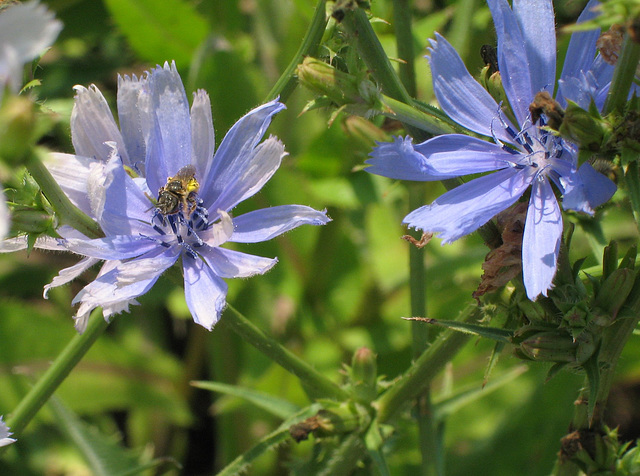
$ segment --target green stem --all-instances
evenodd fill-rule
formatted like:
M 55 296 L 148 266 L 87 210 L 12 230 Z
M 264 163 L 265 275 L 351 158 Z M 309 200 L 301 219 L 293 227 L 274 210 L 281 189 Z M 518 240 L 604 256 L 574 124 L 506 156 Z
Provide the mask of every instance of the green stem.
M 345 15 L 341 23 L 351 38 L 355 40 L 358 53 L 364 61 L 373 76 L 381 87 L 383 92 L 392 98 L 412 106 L 413 101 L 392 66 L 369 21 L 365 12 L 361 8 L 345 9 Z
M 417 96 L 417 90 L 415 74 L 414 54 L 412 28 L 412 18 L 409 0 L 393 0 L 394 31 L 396 38 L 396 44 L 398 57 L 403 61 L 399 66 L 399 71 L 400 79 L 402 83 L 411 97 Z
M 412 365 L 403 376 L 392 385 L 374 404 L 378 410 L 378 422 L 383 423 L 389 422 L 404 403 L 415 398 L 459 351 L 468 340 L 470 335 L 451 330 L 447 330 L 442 332 L 438 338 Z M 463 322 L 473 322 L 479 320 L 479 309 L 475 306 L 469 306 L 464 312 Z
M 625 183 L 632 207 L 633 214 L 636 222 L 636 226 L 640 228 L 640 173 L 637 160 L 629 161 L 624 177 Z
M 281 101 L 285 101 L 293 91 L 298 83 L 295 74 L 296 67 L 301 63 L 304 57 L 315 53 L 325 31 L 328 19 L 326 13 L 326 0 L 319 0 L 313 17 L 311 23 L 299 48 L 295 55 L 266 98 L 267 102 L 274 99 L 279 96 Z
M 380 99 L 387 110 L 384 114 L 389 117 L 400 121 L 406 125 L 434 135 L 452 133 L 457 132 L 450 119 L 437 109 L 429 110 L 429 112 L 424 112 L 403 102 L 386 95 L 382 95 Z
M 331 398 L 342 400 L 348 398 L 348 393 L 284 347 L 277 341 L 255 326 L 232 306 L 228 304 L 228 311 L 221 323 L 228 326 L 241 337 L 265 355 L 296 376 L 300 379 L 304 387 L 310 390 L 315 398 Z
M 90 238 L 96 238 L 104 236 L 103 232 L 96 222 L 72 204 L 60 187 L 44 164 L 48 151 L 42 148 L 35 148 L 26 163 L 27 169 L 32 176 L 36 181 L 57 215 L 60 223 L 68 225 L 72 227 Z
M 14 434 L 20 433 L 32 419 L 38 411 L 47 401 L 91 347 L 96 340 L 107 328 L 108 324 L 101 314 L 101 309 L 96 309 L 91 316 L 87 328 L 83 334 L 76 335 L 58 356 L 53 363 L 22 400 L 6 422 L 9 427 Z
M 603 110 L 603 114 L 605 115 L 614 111 L 622 112 L 635 76 L 636 70 L 640 60 L 640 44 L 630 39 L 629 35 L 625 35 L 625 39 L 614 72 L 612 81 Z

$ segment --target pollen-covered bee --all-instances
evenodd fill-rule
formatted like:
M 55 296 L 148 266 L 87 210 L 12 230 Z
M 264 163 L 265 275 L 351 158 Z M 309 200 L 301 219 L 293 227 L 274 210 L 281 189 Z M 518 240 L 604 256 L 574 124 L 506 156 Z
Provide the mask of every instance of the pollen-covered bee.
M 168 177 L 166 185 L 160 188 L 156 205 L 157 210 L 164 215 L 172 215 L 182 211 L 187 218 L 193 213 L 197 206 L 197 192 L 199 189 L 199 184 L 195 176 L 195 169 L 191 164 L 183 167 L 172 177 Z

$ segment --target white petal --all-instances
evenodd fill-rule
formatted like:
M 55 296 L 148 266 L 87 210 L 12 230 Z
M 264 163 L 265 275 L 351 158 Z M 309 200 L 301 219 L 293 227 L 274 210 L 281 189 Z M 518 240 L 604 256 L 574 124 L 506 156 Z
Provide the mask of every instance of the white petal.
M 9 438 L 12 434 L 7 426 L 4 422 L 2 416 L 0 416 L 0 447 L 6 446 L 15 442 L 17 439 Z
M 87 189 L 87 185 L 90 175 L 95 167 L 101 167 L 103 163 L 97 159 L 68 154 L 56 153 L 51 153 L 46 156 L 44 164 L 72 203 L 90 217 L 94 217 L 89 200 Z
M 45 285 L 43 296 L 46 300 L 50 289 L 69 283 L 99 261 L 98 259 L 94 258 L 85 257 L 76 264 L 70 267 L 63 269 L 55 276 L 50 284 Z
M 198 236 L 208 245 L 212 247 L 217 247 L 229 240 L 234 232 L 234 225 L 232 219 L 229 214 L 221 210 L 217 212 L 221 219 L 202 232 L 198 232 Z

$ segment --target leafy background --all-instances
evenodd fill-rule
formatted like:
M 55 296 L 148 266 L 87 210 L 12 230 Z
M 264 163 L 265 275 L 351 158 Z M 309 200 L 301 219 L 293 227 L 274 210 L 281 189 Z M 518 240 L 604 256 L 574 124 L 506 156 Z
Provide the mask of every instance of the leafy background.
M 42 411 L 0 461 L 0 474 L 118 474 L 139 469 L 154 458 L 168 458 L 148 474 L 214 474 L 282 423 L 278 416 L 237 397 L 192 387 L 189 381 L 206 380 L 257 390 L 304 408 L 309 402 L 297 380 L 234 335 L 222 321 L 210 333 L 192 323 L 176 274 L 163 277 L 129 314 L 120 315 L 56 393 L 56 399 Z M 408 210 L 406 186 L 361 171 L 373 142 L 354 133 L 363 119 L 341 115 L 328 127 L 329 110 L 299 114 L 312 94 L 298 87 L 269 131 L 285 142 L 290 156 L 263 191 L 235 212 L 292 202 L 327 209 L 334 222 L 322 228 L 300 228 L 274 241 L 238 248 L 255 254 L 279 257 L 280 263 L 265 276 L 229 282 L 229 302 L 286 346 L 336 382 L 343 378 L 342 367 L 359 347 L 366 346 L 376 352 L 379 372 L 390 380 L 404 372 L 411 360 L 411 325 L 399 317 L 409 315 L 408 250 L 400 220 Z M 139 74 L 166 60 L 175 60 L 189 94 L 201 87 L 211 94 L 217 141 L 244 112 L 261 103 L 294 54 L 312 17 L 314 6 L 310 0 L 53 0 L 45 2 L 66 25 L 54 47 L 44 56 L 34 75 L 43 81 L 36 92 L 44 106 L 57 114 L 57 125 L 44 142 L 52 149 L 71 152 L 69 121 L 75 84 L 96 84 L 114 106 L 118 74 Z M 566 372 L 545 383 L 546 368 L 532 366 L 494 391 L 479 391 L 492 346 L 489 342 L 472 340 L 433 385 L 435 402 L 464 388 L 476 390 L 476 399 L 453 409 L 445 424 L 446 470 L 449 475 L 541 475 L 550 472 L 562 435 L 566 432 L 582 377 Z M 32 251 L 0 257 L 0 414 L 10 413 L 31 384 L 73 336 L 71 299 L 95 274 L 52 292 L 49 301 L 42 300 L 42 289 L 59 270 L 76 262 L 76 256 Z M 433 101 L 425 52 L 426 39 L 437 29 L 457 47 L 472 73 L 481 68 L 479 45 L 494 42 L 488 7 L 480 0 L 416 0 L 413 5 L 419 98 Z M 426 249 L 428 316 L 451 320 L 468 301 L 479 280 L 482 260 L 487 251 L 478 236 L 472 236 L 442 248 L 435 239 Z M 637 339 L 632 339 L 623 356 L 611 414 L 612 424 L 622 424 L 623 438 L 637 438 L 640 389 Z M 414 426 L 407 411 L 385 448 L 393 475 L 416 475 L 419 457 Z M 292 461 L 311 455 L 314 439 L 281 446 L 261 456 L 247 474 L 286 474 Z M 626 243 L 637 239 L 628 210 L 617 201 L 602 213 L 608 237 Z M 558 25 L 574 22 L 585 1 L 556 2 Z M 391 58 L 396 55 L 391 24 L 376 22 L 376 29 Z M 372 4 L 373 15 L 390 23 L 393 17 L 390 0 L 378 0 Z M 496 379 L 522 364 L 506 351 L 492 377 Z M 588 242 L 578 232 L 572 252 L 597 264 Z M 444 191 L 439 184 L 424 185 L 427 202 Z M 566 36 L 560 36 L 560 48 L 566 48 Z

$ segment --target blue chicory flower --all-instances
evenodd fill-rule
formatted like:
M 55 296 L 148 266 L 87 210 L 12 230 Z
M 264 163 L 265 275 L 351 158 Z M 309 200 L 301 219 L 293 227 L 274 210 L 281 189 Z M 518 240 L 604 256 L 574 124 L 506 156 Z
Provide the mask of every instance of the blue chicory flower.
M 54 19 L 54 15 L 36 1 L 29 2 L 10 6 L 0 11 L 0 105 L 6 88 L 17 94 L 22 83 L 23 65 L 34 59 L 53 43 L 62 27 L 62 23 Z M 10 216 L 3 193 L 0 190 L 0 241 L 8 234 L 10 226 Z
M 4 422 L 2 416 L 0 416 L 0 447 L 6 446 L 15 442 L 17 440 L 9 437 L 12 435 L 9 429 Z
M 78 293 L 73 302 L 79 304 L 75 327 L 82 332 L 92 309 L 102 307 L 105 318 L 125 310 L 152 287 L 161 274 L 182 258 L 186 301 L 195 322 L 209 329 L 217 322 L 226 303 L 227 286 L 223 278 L 247 277 L 268 271 L 278 261 L 223 248 L 225 242 L 254 243 L 268 240 L 303 224 L 322 225 L 330 221 L 325 212 L 300 205 L 286 205 L 257 210 L 232 218 L 230 212 L 237 204 L 257 193 L 276 171 L 286 153 L 283 145 L 275 136 L 260 142 L 274 115 L 286 107 L 276 100 L 252 110 L 232 127 L 216 151 L 210 101 L 205 91 L 196 91 L 191 109 L 175 64 L 164 63 L 143 77 L 119 77 L 117 102 L 120 128 L 116 123 L 103 96 L 95 86 L 88 88 L 77 86 L 71 122 L 72 140 L 77 155 L 53 154 L 47 166 L 73 203 L 99 223 L 106 237 L 91 240 L 65 225 L 57 231 L 64 238 L 55 243 L 48 239 L 38 241 L 37 246 L 48 249 L 64 248 L 86 257 L 76 265 L 63 270 L 45 290 L 68 282 L 98 261 L 105 260 L 97 278 Z
M 533 300 L 550 289 L 555 274 L 563 227 L 562 216 L 551 183 L 563 194 L 563 208 L 593 214 L 593 209 L 608 200 L 616 190 L 615 184 L 595 170 L 587 163 L 577 168 L 577 146 L 543 130 L 544 116 L 536 124 L 532 124 L 529 107 L 538 91 L 553 93 L 555 82 L 556 52 L 554 15 L 551 1 L 513 0 L 513 10 L 505 0 L 488 0 L 498 38 L 498 63 L 504 89 L 517 124 L 512 123 L 499 105 L 469 73 L 454 48 L 439 34 L 431 41 L 430 60 L 435 95 L 442 109 L 457 123 L 474 132 L 493 138 L 494 143 L 461 134 L 441 135 L 414 146 L 410 138 L 397 138 L 391 143 L 379 143 L 370 154 L 368 172 L 396 179 L 429 181 L 495 171 L 465 183 L 441 196 L 430 205 L 421 207 L 408 214 L 403 222 L 409 226 L 428 232 L 440 233 L 443 243 L 449 243 L 476 230 L 497 214 L 515 203 L 531 188 L 522 245 L 523 278 L 528 298 Z M 592 34 L 573 37 L 562 76 L 564 97 L 575 100 L 598 96 L 599 91 L 581 88 L 577 78 L 590 77 L 596 51 Z M 588 11 L 598 2 L 591 1 L 587 7 Z M 604 81 L 606 72 L 598 76 Z

